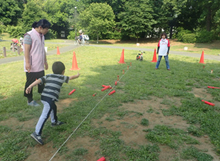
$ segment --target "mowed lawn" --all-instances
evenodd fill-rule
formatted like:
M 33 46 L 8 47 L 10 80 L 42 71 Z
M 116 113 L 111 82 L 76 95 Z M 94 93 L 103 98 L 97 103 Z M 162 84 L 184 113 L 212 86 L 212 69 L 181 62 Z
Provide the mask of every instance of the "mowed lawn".
M 23 96 L 23 90 L 25 82 L 25 74 L 23 70 L 23 61 L 14 62 L 0 65 L 0 159 L 4 161 L 34 161 L 51 160 L 80 161 L 84 160 L 91 161 L 104 157 L 107 161 L 132 160 L 136 161 L 193 160 L 206 161 L 219 159 L 220 149 L 220 104 L 219 89 L 210 89 L 206 86 L 220 87 L 220 61 L 205 60 L 205 64 L 199 64 L 199 59 L 173 55 L 169 56 L 171 71 L 166 70 L 164 59 L 162 59 L 159 69 L 155 70 L 155 63 L 151 62 L 153 55 L 153 51 L 144 53 L 144 61 L 136 61 L 137 50 L 124 50 L 124 64 L 118 63 L 122 53 L 121 49 L 100 48 L 89 46 L 81 46 L 75 50 L 79 71 L 70 70 L 72 66 L 73 51 L 56 55 L 48 55 L 49 68 L 45 74 L 51 73 L 51 67 L 54 61 L 62 61 L 66 67 L 65 75 L 69 76 L 81 73 L 80 77 L 62 86 L 58 108 L 58 119 L 67 123 L 55 128 L 50 126 L 50 118 L 46 123 L 42 135 L 45 145 L 38 145 L 30 136 L 34 129 L 43 107 L 29 107 L 26 100 Z M 37 87 L 34 87 L 34 99 L 40 103 L 40 96 L 37 92 Z M 101 91 L 103 85 L 112 85 L 113 89 Z M 215 106 L 210 106 L 202 102 L 203 100 L 215 103 Z M 67 95 L 72 89 L 77 89 L 72 95 Z M 114 86 L 118 75 L 121 80 Z M 107 95 L 112 90 L 117 91 L 112 95 Z M 77 126 L 82 122 L 81 126 Z M 73 133 L 77 127 L 79 128 Z M 54 156 L 58 149 L 58 153 Z

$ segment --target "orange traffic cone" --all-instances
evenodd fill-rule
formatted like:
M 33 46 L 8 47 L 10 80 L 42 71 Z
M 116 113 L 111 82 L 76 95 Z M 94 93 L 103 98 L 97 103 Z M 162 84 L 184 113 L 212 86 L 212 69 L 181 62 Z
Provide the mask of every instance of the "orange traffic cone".
M 118 63 L 125 63 L 124 60 L 124 50 L 123 48 L 120 60 Z
M 81 68 L 78 68 L 76 57 L 76 55 L 74 51 L 73 53 L 73 57 L 72 64 L 72 68 L 69 70 L 79 70 Z
M 57 47 L 57 55 L 60 55 L 59 47 Z
M 157 62 L 156 51 L 156 49 L 154 49 L 154 51 L 153 60 L 150 62 Z
M 204 61 L 204 51 L 202 51 L 201 58 L 200 57 L 200 62 L 198 63 L 202 63 L 205 64 Z

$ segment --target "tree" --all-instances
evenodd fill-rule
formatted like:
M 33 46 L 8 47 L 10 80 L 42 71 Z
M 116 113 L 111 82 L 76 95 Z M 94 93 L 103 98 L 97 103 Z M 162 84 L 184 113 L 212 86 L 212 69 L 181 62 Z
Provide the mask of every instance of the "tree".
M 202 11 L 200 7 L 198 7 L 198 4 L 191 0 L 188 0 L 186 3 L 186 5 L 182 7 L 181 12 L 181 13 L 178 17 L 177 21 L 177 25 L 178 27 L 182 27 L 186 30 L 188 30 L 192 31 L 199 27 L 200 27 L 198 20 L 200 16 L 202 13 Z
M 115 16 L 112 9 L 108 4 L 104 3 L 91 3 L 90 6 L 81 13 L 80 14 L 80 25 L 86 29 L 87 29 L 90 34 L 90 35 L 95 34 L 97 37 L 97 42 L 98 44 L 99 35 L 108 31 L 108 29 L 112 28 L 115 26 L 115 22 L 114 20 Z
M 218 36 L 220 32 L 220 8 L 216 13 L 216 15 L 214 17 L 214 21 L 216 25 L 216 32 Z
M 211 31 L 212 27 L 214 27 L 214 25 L 212 25 L 216 22 L 214 22 L 214 18 L 218 10 L 219 10 L 220 2 L 219 0 L 200 0 L 198 3 L 198 0 L 196 0 L 198 7 L 200 7 L 200 10 L 202 10 L 202 14 L 200 15 L 199 22 L 203 25 L 201 26 L 205 26 L 207 31 Z M 195 2 L 194 3 L 195 5 Z
M 42 10 L 43 6 L 43 0 L 29 0 L 25 6 L 24 11 L 22 15 L 22 20 L 24 33 L 30 30 L 32 25 L 35 21 L 39 21 L 41 19 L 47 19 L 48 16 L 47 13 Z
M 137 42 L 140 35 L 140 34 L 144 32 L 144 33 L 149 32 L 152 30 L 152 25 L 157 23 L 156 22 L 153 18 L 153 14 L 152 16 L 153 11 L 152 7 L 149 1 L 150 0 L 130 0 L 126 2 L 125 1 L 124 10 L 124 11 L 119 14 L 119 18 L 120 20 L 119 24 L 123 32 L 124 30 L 127 35 L 133 35 L 137 38 Z
M 176 24 L 178 17 L 181 13 L 181 9 L 186 5 L 187 0 L 163 0 L 162 10 L 163 10 L 165 14 L 162 16 L 166 16 L 168 21 L 166 22 L 169 26 L 170 30 L 170 38 L 172 38 L 172 35 L 173 27 L 177 25 Z
M 82 0 L 85 5 L 88 4 L 88 5 L 92 3 L 106 3 L 111 6 L 115 15 L 116 22 L 117 22 L 119 21 L 118 16 L 119 13 L 123 11 L 124 11 L 124 5 L 126 1 L 127 0 Z
M 19 18 L 21 17 L 21 13 L 22 13 L 20 8 L 19 7 L 18 3 L 14 0 L 0 0 L 0 22 L 2 22 L 5 26 L 8 25 L 16 25 L 18 21 L 18 17 Z

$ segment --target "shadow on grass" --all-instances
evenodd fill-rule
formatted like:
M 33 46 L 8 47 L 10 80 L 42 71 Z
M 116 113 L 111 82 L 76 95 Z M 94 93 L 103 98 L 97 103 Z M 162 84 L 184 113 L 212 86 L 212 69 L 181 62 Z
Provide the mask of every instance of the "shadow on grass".
M 195 47 L 200 48 L 216 49 L 220 49 L 219 42 L 220 44 L 220 40 L 215 40 L 211 43 L 195 43 Z

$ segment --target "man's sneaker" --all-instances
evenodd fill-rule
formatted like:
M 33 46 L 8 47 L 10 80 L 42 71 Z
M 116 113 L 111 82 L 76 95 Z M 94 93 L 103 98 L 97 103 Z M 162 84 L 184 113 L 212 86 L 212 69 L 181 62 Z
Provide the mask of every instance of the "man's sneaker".
M 59 121 L 58 121 L 54 123 L 51 123 L 52 126 L 58 126 L 64 124 L 63 122 Z
M 30 106 L 34 106 L 35 107 L 40 106 L 37 102 L 33 100 L 34 101 L 32 101 L 29 103 L 27 104 Z
M 43 143 L 42 139 L 40 135 L 36 135 L 35 131 L 34 133 L 31 134 L 31 137 L 40 144 L 43 145 Z

